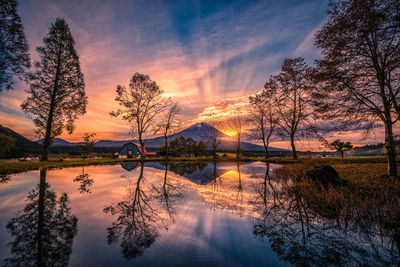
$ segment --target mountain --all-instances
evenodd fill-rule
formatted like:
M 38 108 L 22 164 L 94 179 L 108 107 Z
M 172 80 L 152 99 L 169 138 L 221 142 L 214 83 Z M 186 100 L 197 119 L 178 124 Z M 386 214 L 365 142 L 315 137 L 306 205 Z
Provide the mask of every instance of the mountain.
M 214 130 L 220 138 L 222 144 L 217 148 L 220 150 L 236 150 L 236 138 L 227 135 L 223 133 L 209 124 L 204 122 L 200 123 L 197 123 L 179 132 L 169 136 L 168 139 L 170 141 L 174 139 L 182 136 L 186 138 L 192 138 L 197 142 L 201 141 L 207 145 L 211 148 L 209 137 L 213 134 Z M 96 143 L 96 147 L 106 147 L 111 148 L 113 147 L 118 148 L 132 140 L 123 140 L 119 141 L 109 140 L 101 140 Z M 145 139 L 144 141 L 146 148 L 151 149 L 157 149 L 164 145 L 164 136 L 154 138 L 150 139 Z M 241 149 L 248 151 L 263 151 L 265 147 L 258 145 L 248 142 L 241 142 Z M 52 146 L 62 146 L 66 147 L 71 146 L 76 146 L 83 143 L 74 143 L 66 141 L 60 138 L 54 138 L 54 142 Z M 269 150 L 272 151 L 287 151 L 284 149 L 270 147 Z M 41 143 L 43 141 L 38 139 L 37 143 Z
M 95 147 L 120 147 L 127 143 L 128 142 L 133 140 L 116 141 L 108 140 L 101 140 L 97 142 L 96 143 Z
M 0 125 L 0 133 L 11 136 L 13 136 L 16 140 L 14 149 L 7 153 L 6 157 L 10 158 L 11 157 L 19 157 L 24 156 L 28 154 L 38 154 L 41 152 L 42 146 L 39 144 L 28 139 L 14 131 L 9 128 Z
M 69 142 L 63 139 L 59 138 L 53 138 L 53 142 L 52 146 L 75 146 L 81 144 L 82 144 L 82 142 L 72 143 L 74 142 Z M 40 140 L 35 141 L 36 143 L 41 144 L 43 143 L 43 139 L 38 139 Z
M 236 150 L 237 141 L 235 137 L 232 137 L 223 133 L 209 124 L 204 122 L 200 122 L 202 123 L 197 123 L 175 134 L 169 136 L 168 139 L 169 141 L 182 136 L 186 138 L 192 138 L 197 142 L 201 141 L 207 145 L 210 149 L 211 147 L 209 140 L 212 135 L 215 131 L 219 137 L 221 141 L 221 145 L 217 148 L 220 150 Z M 158 148 L 164 145 L 164 137 L 156 137 L 158 138 L 149 139 L 145 140 L 146 147 L 151 148 Z M 264 146 L 258 145 L 248 142 L 241 142 L 241 149 L 248 151 L 264 151 Z M 287 151 L 284 149 L 270 147 L 269 148 L 270 151 Z

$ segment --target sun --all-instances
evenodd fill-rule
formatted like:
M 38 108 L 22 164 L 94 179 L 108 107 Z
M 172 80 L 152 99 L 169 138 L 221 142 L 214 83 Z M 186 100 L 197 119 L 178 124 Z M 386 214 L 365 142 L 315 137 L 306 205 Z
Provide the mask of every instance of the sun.
M 236 135 L 235 132 L 229 131 L 225 131 L 224 134 L 225 134 L 232 137 Z

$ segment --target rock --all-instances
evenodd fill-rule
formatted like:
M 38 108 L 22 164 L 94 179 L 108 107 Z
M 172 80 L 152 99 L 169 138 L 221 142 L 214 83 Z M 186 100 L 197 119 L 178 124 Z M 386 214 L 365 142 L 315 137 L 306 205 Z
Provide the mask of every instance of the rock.
M 325 165 L 321 166 L 315 166 L 313 169 L 306 171 L 306 175 L 308 179 L 314 183 L 319 185 L 327 189 L 330 187 L 335 187 L 347 185 L 347 182 L 339 177 L 338 173 L 336 171 L 332 166 L 328 165 Z

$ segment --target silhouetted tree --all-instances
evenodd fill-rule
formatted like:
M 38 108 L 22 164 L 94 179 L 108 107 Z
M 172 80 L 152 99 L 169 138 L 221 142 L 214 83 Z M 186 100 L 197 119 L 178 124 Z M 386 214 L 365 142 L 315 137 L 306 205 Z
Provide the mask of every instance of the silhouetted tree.
M 81 151 L 83 153 L 83 157 L 86 159 L 96 145 L 96 140 L 94 139 L 95 133 L 84 133 L 84 136 L 82 137 L 84 141 L 84 144 L 82 145 L 78 145 L 78 147 Z
M 42 157 L 41 161 L 47 161 L 50 146 L 53 138 L 61 134 L 64 128 L 71 134 L 75 127 L 74 123 L 77 118 L 86 113 L 87 98 L 85 94 L 85 87 L 84 78 L 80 68 L 79 58 L 75 50 L 75 43 L 68 25 L 63 19 L 58 19 L 51 25 L 48 36 L 43 39 L 44 46 L 38 47 L 37 51 L 40 57 L 40 61 L 35 62 L 35 72 L 28 74 L 28 81 L 31 88 L 27 91 L 29 95 L 21 106 L 22 110 L 30 116 L 37 128 L 36 132 L 38 136 L 44 136 Z
M 218 116 L 214 113 L 211 113 L 205 121 L 217 130 L 210 131 L 209 136 L 207 136 L 208 142 L 211 145 L 214 161 L 217 157 L 217 150 L 219 145 L 220 147 L 221 143 L 220 133 L 218 130 L 222 123 L 217 117 Z
M 344 157 L 344 152 L 352 149 L 353 147 L 353 145 L 349 142 L 343 142 L 339 140 L 341 139 L 338 139 L 328 144 L 328 147 L 331 149 L 333 149 L 340 153 L 342 158 Z
M 242 152 L 241 147 L 241 137 L 244 125 L 244 117 L 240 108 L 241 107 L 234 107 L 231 112 L 231 116 L 228 121 L 228 125 L 236 137 L 237 141 L 236 150 L 236 157 L 239 158 Z
M 2 89 L 9 90 L 13 89 L 13 76 L 18 76 L 21 78 L 26 69 L 30 67 L 29 48 L 25 37 L 22 23 L 17 11 L 17 0 L 0 0 L 0 93 Z
M 198 141 L 200 142 L 192 149 L 194 149 L 193 154 L 197 157 L 204 155 L 208 150 L 208 148 L 202 141 Z
M 116 87 L 117 96 L 115 99 L 120 106 L 120 108 L 110 113 L 111 116 L 124 120 L 131 124 L 133 134 L 138 137 L 139 142 L 142 148 L 144 148 L 143 135 L 155 126 L 155 117 L 164 111 L 169 104 L 169 99 L 165 99 L 162 95 L 164 91 L 157 85 L 155 81 L 152 81 L 148 75 L 137 73 L 135 73 L 130 80 L 129 88 L 119 85 Z M 141 149 L 142 158 L 144 155 L 144 149 Z
M 324 119 L 343 118 L 353 123 L 369 121 L 372 127 L 376 121 L 383 123 L 385 127 L 385 145 L 388 161 L 388 175 L 393 177 L 397 176 L 397 171 L 393 135 L 393 124 L 399 120 L 400 82 L 400 2 L 396 0 L 378 0 L 374 1 L 354 0 L 342 0 L 333 2 L 330 10 L 328 19 L 322 28 L 316 35 L 316 44 L 322 51 L 322 59 L 317 61 L 316 77 L 319 84 L 318 89 L 315 93 L 317 111 L 322 114 Z
M 310 80 L 308 77 L 310 68 L 308 67 L 303 58 L 286 58 L 283 63 L 281 72 L 275 76 L 271 76 L 264 86 L 263 97 L 268 99 L 272 99 L 274 108 L 279 118 L 277 122 L 278 126 L 278 130 L 282 135 L 289 136 L 293 154 L 293 158 L 297 160 L 297 154 L 295 146 L 295 139 L 299 133 L 300 127 L 306 125 L 311 113 L 310 108 L 310 93 L 311 85 Z
M 169 142 L 169 151 L 175 156 L 191 156 L 189 155 L 199 156 L 204 154 L 207 152 L 208 148 L 202 141 L 197 142 L 191 138 L 186 138 L 182 136 L 180 137 L 175 139 Z M 165 146 L 160 147 L 160 153 L 165 153 Z
M 4 134 L 0 133 L 0 158 L 4 157 L 8 151 L 9 151 L 14 148 L 16 139 L 12 136 L 11 136 Z
M 166 110 L 165 118 L 160 121 L 157 126 L 156 133 L 161 133 L 164 137 L 164 145 L 166 158 L 168 159 L 169 155 L 168 138 L 169 135 L 173 134 L 176 129 L 178 129 L 179 125 L 180 125 L 178 121 L 176 120 L 176 116 L 181 110 L 177 103 L 171 103 L 171 107 L 170 105 Z
M 269 153 L 268 149 L 271 137 L 274 132 L 278 122 L 278 117 L 275 110 L 273 108 L 273 104 L 270 98 L 266 98 L 264 94 L 258 94 L 249 97 L 250 107 L 250 115 L 251 113 L 250 122 L 255 126 L 255 132 L 251 136 L 262 141 L 265 149 L 265 158 L 269 158 Z
M 71 214 L 70 206 L 68 208 L 69 200 L 66 192 L 58 199 L 55 192 L 46 181 L 46 169 L 40 170 L 40 183 L 29 194 L 27 198 L 28 203 L 22 211 L 18 212 L 16 216 L 11 218 L 7 225 L 7 229 L 15 240 L 10 243 L 12 257 L 5 259 L 5 266 L 67 266 L 72 249 L 73 240 L 77 232 L 77 218 Z

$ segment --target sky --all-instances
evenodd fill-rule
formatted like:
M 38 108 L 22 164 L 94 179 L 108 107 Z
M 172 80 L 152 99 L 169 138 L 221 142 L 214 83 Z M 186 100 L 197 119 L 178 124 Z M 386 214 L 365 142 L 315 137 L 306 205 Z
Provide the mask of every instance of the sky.
M 327 16 L 328 0 L 292 1 L 203 1 L 187 0 L 177 1 L 119 0 L 113 1 L 91 0 L 20 0 L 18 10 L 22 20 L 33 60 L 37 60 L 36 47 L 40 45 L 50 26 L 58 18 L 64 18 L 71 28 L 85 78 L 88 100 L 87 113 L 76 122 L 77 128 L 72 135 L 62 134 L 61 138 L 70 141 L 80 141 L 84 132 L 95 132 L 97 140 L 104 139 L 123 140 L 130 139 L 128 126 L 126 122 L 110 117 L 109 112 L 118 108 L 114 100 L 116 94 L 115 89 L 117 85 L 128 85 L 130 79 L 135 72 L 147 74 L 164 90 L 165 94 L 182 106 L 181 118 L 189 124 L 203 120 L 209 111 L 226 113 L 231 104 L 245 103 L 249 95 L 261 90 L 269 76 L 278 73 L 284 58 L 301 56 L 311 65 L 321 54 L 314 44 L 314 33 L 320 29 Z M 14 91 L 4 92 L 0 96 L 0 123 L 36 141 L 33 122 L 21 111 L 20 105 L 27 96 L 24 90 L 29 87 L 20 81 Z M 377 128 L 368 138 L 362 140 L 363 132 L 331 133 L 331 138 L 344 138 L 356 144 L 383 142 L 382 129 Z M 300 149 L 316 149 L 315 142 L 308 140 L 302 142 Z M 275 139 L 271 145 L 289 149 L 288 141 Z

